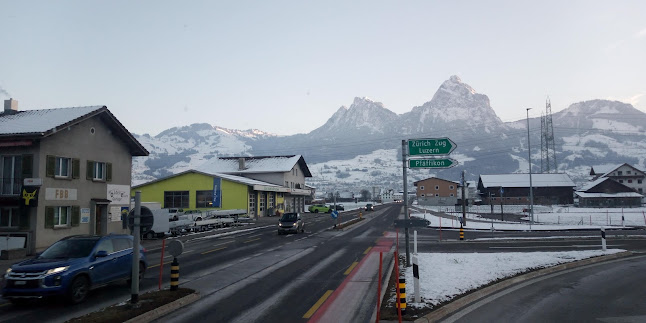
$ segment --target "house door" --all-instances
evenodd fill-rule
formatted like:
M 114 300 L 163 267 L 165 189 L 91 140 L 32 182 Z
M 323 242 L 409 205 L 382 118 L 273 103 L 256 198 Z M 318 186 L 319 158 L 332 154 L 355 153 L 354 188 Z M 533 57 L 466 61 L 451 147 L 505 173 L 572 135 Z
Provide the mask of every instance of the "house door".
M 101 218 L 102 220 L 102 209 L 101 207 L 97 205 L 95 208 L 95 234 L 98 235 L 102 235 L 101 229 L 102 223 Z

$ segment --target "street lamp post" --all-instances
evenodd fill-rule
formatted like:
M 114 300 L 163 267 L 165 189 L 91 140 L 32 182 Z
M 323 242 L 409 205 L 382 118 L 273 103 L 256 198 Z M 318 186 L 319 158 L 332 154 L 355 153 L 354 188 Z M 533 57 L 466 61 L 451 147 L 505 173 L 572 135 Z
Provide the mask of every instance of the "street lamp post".
M 528 113 L 531 108 L 526 108 L 527 116 L 527 129 L 528 135 L 527 139 L 528 143 L 528 151 L 529 173 L 530 195 L 530 224 L 533 224 L 534 219 L 533 216 L 533 196 L 532 175 L 532 171 L 531 150 L 530 139 L 529 124 L 529 120 Z

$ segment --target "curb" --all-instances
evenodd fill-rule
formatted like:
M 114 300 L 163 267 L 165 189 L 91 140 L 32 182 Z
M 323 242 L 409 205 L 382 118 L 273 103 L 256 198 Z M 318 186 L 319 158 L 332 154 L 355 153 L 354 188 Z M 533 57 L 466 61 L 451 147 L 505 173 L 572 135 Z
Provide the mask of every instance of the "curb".
M 610 255 L 594 257 L 574 262 L 567 263 L 531 272 L 510 278 L 503 281 L 476 291 L 449 303 L 420 318 L 415 320 L 416 323 L 433 322 L 437 322 L 446 317 L 456 312 L 467 305 L 495 293 L 512 285 L 519 283 L 541 276 L 564 270 L 615 259 L 631 256 L 633 253 L 629 251 L 622 252 Z
M 152 321 L 161 317 L 167 314 L 191 303 L 199 299 L 200 297 L 199 293 L 195 292 L 184 297 L 162 306 L 142 314 L 129 320 L 125 321 L 125 323 L 144 323 Z

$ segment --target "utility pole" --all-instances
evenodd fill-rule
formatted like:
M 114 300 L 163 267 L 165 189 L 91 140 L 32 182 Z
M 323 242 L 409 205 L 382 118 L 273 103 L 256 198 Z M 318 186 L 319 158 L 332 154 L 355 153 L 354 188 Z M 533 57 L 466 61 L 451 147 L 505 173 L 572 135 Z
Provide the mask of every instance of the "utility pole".
M 404 194 L 403 198 L 404 206 L 404 211 L 405 219 L 409 221 L 408 206 L 408 200 L 407 177 L 407 168 L 406 161 L 407 141 L 402 139 L 402 154 L 403 176 Z M 405 226 L 405 236 L 406 258 L 406 266 L 409 267 L 411 266 L 410 261 L 409 236 L 409 228 Z
M 533 195 L 532 174 L 532 170 L 531 151 L 530 138 L 528 113 L 531 108 L 526 108 L 527 114 L 527 125 L 528 139 L 527 137 L 528 145 L 528 154 L 529 170 L 530 198 L 530 225 L 533 224 L 534 220 L 533 203 Z
M 489 200 L 491 211 L 491 215 L 493 219 L 494 209 L 493 211 L 492 195 L 490 191 L 489 193 Z
M 500 187 L 500 195 L 501 201 L 500 199 L 501 213 L 501 221 L 504 221 L 503 203 L 503 195 L 504 191 L 502 187 Z
M 466 209 L 465 190 L 466 186 L 465 179 L 465 174 L 466 170 L 463 170 L 461 179 L 462 185 L 462 222 L 463 226 L 466 226 Z
M 333 211 L 336 211 L 337 210 L 336 203 L 336 193 L 338 192 L 335 192 L 333 193 L 334 197 L 334 207 Z M 337 227 L 338 227 L 340 223 L 339 224 L 340 218 L 339 220 L 340 216 L 338 214 L 337 217 Z

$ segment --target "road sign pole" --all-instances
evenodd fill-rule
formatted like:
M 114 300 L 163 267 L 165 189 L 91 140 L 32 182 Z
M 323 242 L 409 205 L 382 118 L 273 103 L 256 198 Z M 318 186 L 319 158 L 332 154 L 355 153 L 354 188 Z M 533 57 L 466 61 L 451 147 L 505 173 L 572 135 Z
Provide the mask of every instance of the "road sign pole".
M 406 156 L 407 148 L 407 141 L 402 139 L 402 152 L 403 174 L 404 196 L 403 195 L 404 207 L 404 215 L 406 220 L 410 219 L 409 218 L 408 209 L 408 200 L 407 177 L 407 161 Z M 409 229 L 407 226 L 405 229 L 406 260 L 406 267 L 410 267 L 410 260 L 409 237 Z

